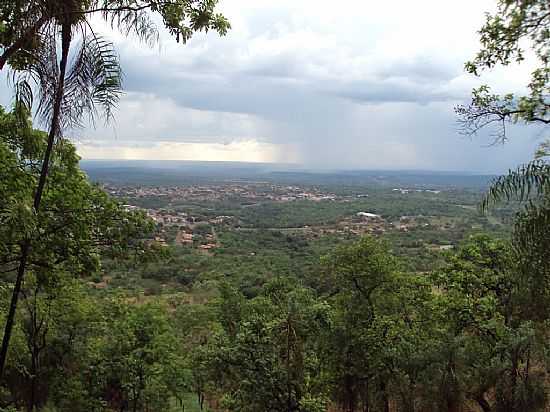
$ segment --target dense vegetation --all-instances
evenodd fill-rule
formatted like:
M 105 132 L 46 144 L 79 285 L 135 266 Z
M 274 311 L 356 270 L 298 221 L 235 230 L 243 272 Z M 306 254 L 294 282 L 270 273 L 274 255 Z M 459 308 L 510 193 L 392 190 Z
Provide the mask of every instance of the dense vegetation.
M 177 244 L 178 228 L 154 223 L 144 212 L 127 207 L 90 181 L 81 170 L 75 148 L 63 135 L 65 127 L 78 125 L 84 115 L 94 115 L 98 104 L 110 114 L 120 88 L 118 61 L 110 43 L 86 37 L 88 16 L 97 12 L 125 33 L 133 31 L 148 42 L 155 37 L 153 21 L 145 10 L 157 13 L 169 31 L 184 42 L 197 30 L 212 28 L 224 35 L 229 26 L 224 17 L 214 12 L 216 1 L 15 1 L 0 4 L 0 71 L 7 62 L 15 72 L 16 97 L 12 112 L 0 108 L 0 319 L 5 326 L 0 357 L 0 411 L 250 411 L 323 412 L 395 411 L 500 412 L 541 411 L 548 409 L 550 305 L 550 205 L 549 143 L 542 144 L 534 161 L 495 180 L 482 200 L 476 191 L 452 189 L 441 195 L 412 193 L 405 197 L 379 186 L 369 186 L 369 199 L 353 197 L 364 188 L 328 183 L 327 190 L 353 196 L 343 201 L 250 202 L 237 198 L 213 202 L 172 203 L 168 206 L 200 217 L 190 243 Z M 496 15 L 489 15 L 481 33 L 482 50 L 466 68 L 472 73 L 523 58 L 520 42 L 530 39 L 541 67 L 535 70 L 526 96 L 492 96 L 486 86 L 474 92 L 472 104 L 458 109 L 467 133 L 496 122 L 548 123 L 548 30 L 549 2 L 501 0 Z M 366 207 L 387 222 L 415 220 L 406 230 L 383 230 L 377 222 L 361 234 L 348 228 Z M 29 84 L 38 81 L 38 113 L 49 132 L 35 130 L 29 118 L 35 90 Z M 521 202 L 480 217 L 476 208 L 480 199 L 483 211 L 504 199 Z M 164 198 L 124 199 L 147 208 L 168 207 Z M 84 34 L 80 52 L 71 64 L 68 58 L 76 29 Z M 221 214 L 232 215 L 230 223 L 204 223 Z
M 160 247 L 151 240 L 153 227 L 143 214 L 126 210 L 78 171 L 77 159 L 69 141 L 59 146 L 50 173 L 57 183 L 45 189 L 45 220 L 34 223 L 23 207 L 9 207 L 21 195 L 19 181 L 37 178 L 32 159 L 40 155 L 46 135 L 18 122 L 15 113 L 2 113 L 2 182 L 11 182 L 3 206 L 3 233 L 2 266 L 9 276 L 18 236 L 25 236 L 20 225 L 41 228 L 40 244 L 33 245 L 30 269 L 24 282 L 1 395 L 4 410 L 177 410 L 183 407 L 222 410 L 257 411 L 398 410 L 458 410 L 464 406 L 485 411 L 536 410 L 546 404 L 547 320 L 547 295 L 544 288 L 534 290 L 532 284 L 540 284 L 540 272 L 526 271 L 511 242 L 479 234 L 467 239 L 455 252 L 423 252 L 419 264 L 403 249 L 429 241 L 430 225 L 409 232 L 382 236 L 394 245 L 370 236 L 342 238 L 336 235 L 312 236 L 300 230 L 218 227 L 220 246 L 209 254 L 200 254 L 191 246 Z M 412 197 L 410 202 L 432 209 L 432 201 Z M 4 308 L 10 303 L 7 282 L 0 300 Z M 106 274 L 112 278 L 107 288 L 94 288 Z M 164 290 L 159 283 L 177 282 L 181 287 Z M 140 294 L 148 278 L 159 282 Z M 452 231 L 459 239 L 477 231 Z M 458 220 L 473 210 L 459 208 Z M 199 226 L 201 237 L 213 231 Z

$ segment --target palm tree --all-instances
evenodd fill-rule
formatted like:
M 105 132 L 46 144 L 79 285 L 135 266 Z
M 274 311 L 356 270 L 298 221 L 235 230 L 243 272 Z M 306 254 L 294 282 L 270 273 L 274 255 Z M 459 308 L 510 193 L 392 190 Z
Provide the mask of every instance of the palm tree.
M 80 5 L 77 0 L 60 2 L 55 19 L 48 20 L 41 29 L 41 46 L 28 55 L 24 70 L 16 80 L 16 105 L 24 105 L 30 108 L 33 99 L 31 81 L 39 85 L 38 113 L 42 120 L 49 125 L 47 144 L 42 161 L 41 170 L 33 201 L 34 214 L 39 213 L 42 196 L 45 188 L 55 142 L 62 136 L 62 132 L 66 127 L 78 124 L 84 114 L 95 115 L 96 104 L 100 104 L 109 116 L 112 112 L 112 108 L 117 102 L 121 85 L 120 70 L 117 57 L 110 44 L 87 30 L 86 20 L 77 11 Z M 22 243 L 17 273 L 5 327 L 0 356 L 0 378 L 3 373 L 18 301 L 28 260 L 32 239 L 28 236 Z M 82 40 L 73 62 L 69 65 L 69 54 L 73 39 L 78 30 L 81 34 Z M 58 59 L 57 38 L 61 39 L 60 55 Z
M 550 164 L 547 160 L 550 156 L 550 140 L 540 145 L 534 160 L 494 180 L 487 193 L 482 200 L 481 209 L 485 211 L 497 202 L 513 200 L 520 201 L 523 205 L 516 217 L 513 235 L 513 244 L 516 252 L 518 267 L 529 293 L 529 304 L 534 307 L 546 307 L 550 297 Z
M 100 108 L 109 120 L 118 101 L 121 90 L 121 69 L 113 45 L 96 34 L 88 18 L 95 13 L 101 13 L 104 19 L 128 34 L 133 32 L 141 39 L 151 43 L 157 38 L 156 29 L 147 11 L 159 12 L 166 26 L 178 41 L 186 42 L 195 31 L 213 28 L 222 36 L 230 26 L 223 16 L 213 13 L 217 0 L 181 0 L 169 1 L 147 0 L 36 0 L 28 2 L 12 0 L 0 7 L 0 11 L 12 19 L 13 26 L 9 33 L 0 35 L 0 43 L 4 48 L 0 60 L 0 71 L 6 62 L 13 60 L 16 105 L 21 113 L 29 113 L 35 97 L 32 85 L 37 85 L 38 93 L 37 113 L 48 128 L 47 144 L 42 161 L 40 175 L 34 195 L 33 206 L 36 215 L 40 212 L 41 199 L 46 185 L 49 167 L 54 153 L 55 142 L 62 137 L 63 131 L 81 125 L 87 115 L 93 122 Z M 0 380 L 3 374 L 18 302 L 33 239 L 29 235 L 22 243 L 18 268 L 0 351 Z M 76 40 L 80 41 L 69 60 L 71 49 Z

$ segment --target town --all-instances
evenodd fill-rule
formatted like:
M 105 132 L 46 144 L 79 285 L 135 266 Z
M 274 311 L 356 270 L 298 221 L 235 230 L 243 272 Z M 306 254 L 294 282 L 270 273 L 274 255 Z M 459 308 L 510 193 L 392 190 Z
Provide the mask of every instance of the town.
M 154 241 L 163 246 L 180 246 L 194 249 L 207 255 L 220 246 L 219 231 L 283 230 L 287 232 L 298 233 L 306 238 L 314 239 L 329 235 L 342 238 L 362 236 L 368 234 L 379 236 L 389 233 L 398 234 L 424 230 L 452 232 L 460 220 L 451 217 L 444 219 L 428 215 L 402 213 L 383 213 L 369 209 L 369 204 L 379 204 L 379 192 L 369 195 L 368 189 L 343 194 L 313 186 L 275 184 L 270 182 L 240 182 L 202 183 L 198 185 L 166 185 L 152 186 L 104 184 L 103 189 L 111 195 L 121 199 L 128 210 L 141 210 L 157 224 L 157 231 Z M 305 204 L 312 210 L 307 213 L 315 214 L 317 209 L 343 209 L 332 219 L 311 225 L 306 221 L 282 227 L 276 221 L 272 227 L 257 227 L 249 222 L 248 215 L 255 210 L 293 203 Z M 408 188 L 387 188 L 384 195 L 399 199 L 406 199 L 413 194 L 420 196 L 439 196 L 443 190 Z M 453 246 L 443 240 L 427 247 L 444 250 Z

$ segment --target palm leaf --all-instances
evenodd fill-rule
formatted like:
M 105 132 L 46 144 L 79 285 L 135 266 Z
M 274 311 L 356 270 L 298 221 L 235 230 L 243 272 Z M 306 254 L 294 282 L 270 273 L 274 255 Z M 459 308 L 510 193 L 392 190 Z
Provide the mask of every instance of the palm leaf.
M 537 204 L 530 202 L 523 211 L 518 214 L 515 225 L 515 234 L 514 238 L 516 246 L 521 250 L 528 251 L 545 251 L 545 253 L 539 254 L 547 257 L 546 262 L 535 262 L 550 269 L 550 231 L 547 229 L 550 228 L 550 197 L 549 197 L 541 204 Z
M 100 113 L 107 121 L 111 120 L 122 90 L 122 74 L 117 53 L 115 51 L 112 43 L 88 31 L 83 30 L 82 39 L 75 52 L 65 78 L 64 93 L 60 117 L 58 137 L 63 129 L 81 127 L 86 118 L 93 122 Z M 28 108 L 32 107 L 35 98 L 31 84 L 35 84 L 38 91 L 37 108 L 36 112 L 41 122 L 47 126 L 51 123 L 53 100 L 59 79 L 59 66 L 57 62 L 57 44 L 55 40 L 55 28 L 52 24 L 44 34 L 43 45 L 29 60 L 26 70 L 14 72 L 14 83 L 16 94 L 16 101 Z
M 138 2 L 131 0 L 102 0 L 96 2 L 95 8 L 103 10 L 101 14 L 104 20 L 110 24 L 112 28 L 116 28 L 126 35 L 133 33 L 142 41 L 151 46 L 157 43 L 159 38 L 159 34 L 156 26 L 152 19 L 148 9 L 157 7 L 154 2 Z
M 546 193 L 550 192 L 550 165 L 542 160 L 536 160 L 519 167 L 515 170 L 510 170 L 508 174 L 494 179 L 488 191 L 483 198 L 480 207 L 484 212 L 491 206 L 499 202 L 513 200 L 526 201 L 541 198 Z
M 118 56 L 114 50 L 112 43 L 92 33 L 83 38 L 66 78 L 65 83 L 65 91 L 62 104 L 63 122 L 64 127 L 80 127 L 86 115 L 93 123 L 100 110 L 107 121 L 111 119 L 121 93 L 121 80 L 122 76 Z

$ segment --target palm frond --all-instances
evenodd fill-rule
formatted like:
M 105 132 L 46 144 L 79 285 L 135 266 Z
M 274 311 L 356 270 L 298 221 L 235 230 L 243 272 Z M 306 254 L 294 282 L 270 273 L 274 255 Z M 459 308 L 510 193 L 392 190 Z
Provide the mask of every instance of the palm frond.
M 49 23 L 41 34 L 42 47 L 36 50 L 30 58 L 24 75 L 37 86 L 38 92 L 38 103 L 36 111 L 38 117 L 41 122 L 46 125 L 51 124 L 52 113 L 54 105 L 54 101 L 59 79 L 59 70 L 57 46 L 57 36 L 59 29 L 56 25 Z
M 114 109 L 118 103 L 121 92 L 121 81 L 122 75 L 118 57 L 112 43 L 92 33 L 84 36 L 66 77 L 65 84 L 65 91 L 62 104 L 63 126 L 67 128 L 81 127 L 85 117 L 94 122 L 97 115 L 101 111 L 107 121 L 112 118 Z
M 70 128 L 82 127 L 86 118 L 93 123 L 100 113 L 108 121 L 112 119 L 114 110 L 119 100 L 122 86 L 122 74 L 117 53 L 115 51 L 112 43 L 82 27 L 82 38 L 74 53 L 65 78 L 64 91 L 60 116 L 58 136 L 61 136 L 61 131 Z M 13 81 L 16 93 L 16 101 L 20 101 L 30 108 L 35 100 L 37 100 L 36 112 L 41 122 L 45 125 L 51 124 L 52 111 L 54 106 L 53 101 L 59 78 L 59 70 L 57 44 L 56 40 L 57 28 L 52 24 L 42 34 L 43 46 L 32 55 L 25 70 L 15 72 Z M 38 93 L 38 99 L 34 99 L 33 89 L 31 84 L 36 86 Z
M 529 293 L 529 305 L 533 306 L 532 315 L 537 316 L 544 316 L 540 308 L 547 308 L 550 301 L 550 290 L 549 286 L 550 270 L 550 196 L 546 196 L 542 203 L 536 204 L 529 203 L 517 216 L 514 229 L 513 244 L 522 274 L 519 278 L 524 282 L 524 286 Z
M 517 215 L 514 234 L 514 242 L 517 248 L 523 251 L 528 251 L 531 256 L 534 251 L 539 258 L 535 263 L 545 267 L 550 270 L 550 230 L 550 196 L 545 201 L 538 205 L 530 201 L 524 210 Z
M 34 95 L 33 90 L 28 78 L 20 73 L 14 71 L 12 77 L 12 81 L 13 85 L 14 93 L 15 106 L 23 108 L 29 113 L 31 112 L 33 104 L 34 99 Z
M 120 1 L 104 0 L 101 6 L 104 10 L 102 14 L 103 19 L 110 24 L 112 28 L 116 28 L 126 35 L 134 34 L 142 41 L 151 47 L 159 41 L 159 34 L 156 25 L 153 21 L 148 11 L 151 5 L 147 4 L 143 8 L 139 7 L 133 7 L 135 2 L 131 1 Z
M 481 210 L 485 211 L 492 205 L 505 200 L 507 201 L 511 200 L 526 201 L 535 198 L 539 198 L 550 191 L 550 164 L 541 160 L 535 160 L 519 167 L 515 170 L 510 170 L 508 174 L 499 177 L 494 179 L 488 191 L 483 198 L 481 202 Z
M 535 159 L 539 160 L 545 158 L 550 157 L 550 139 L 539 144 L 535 153 Z

